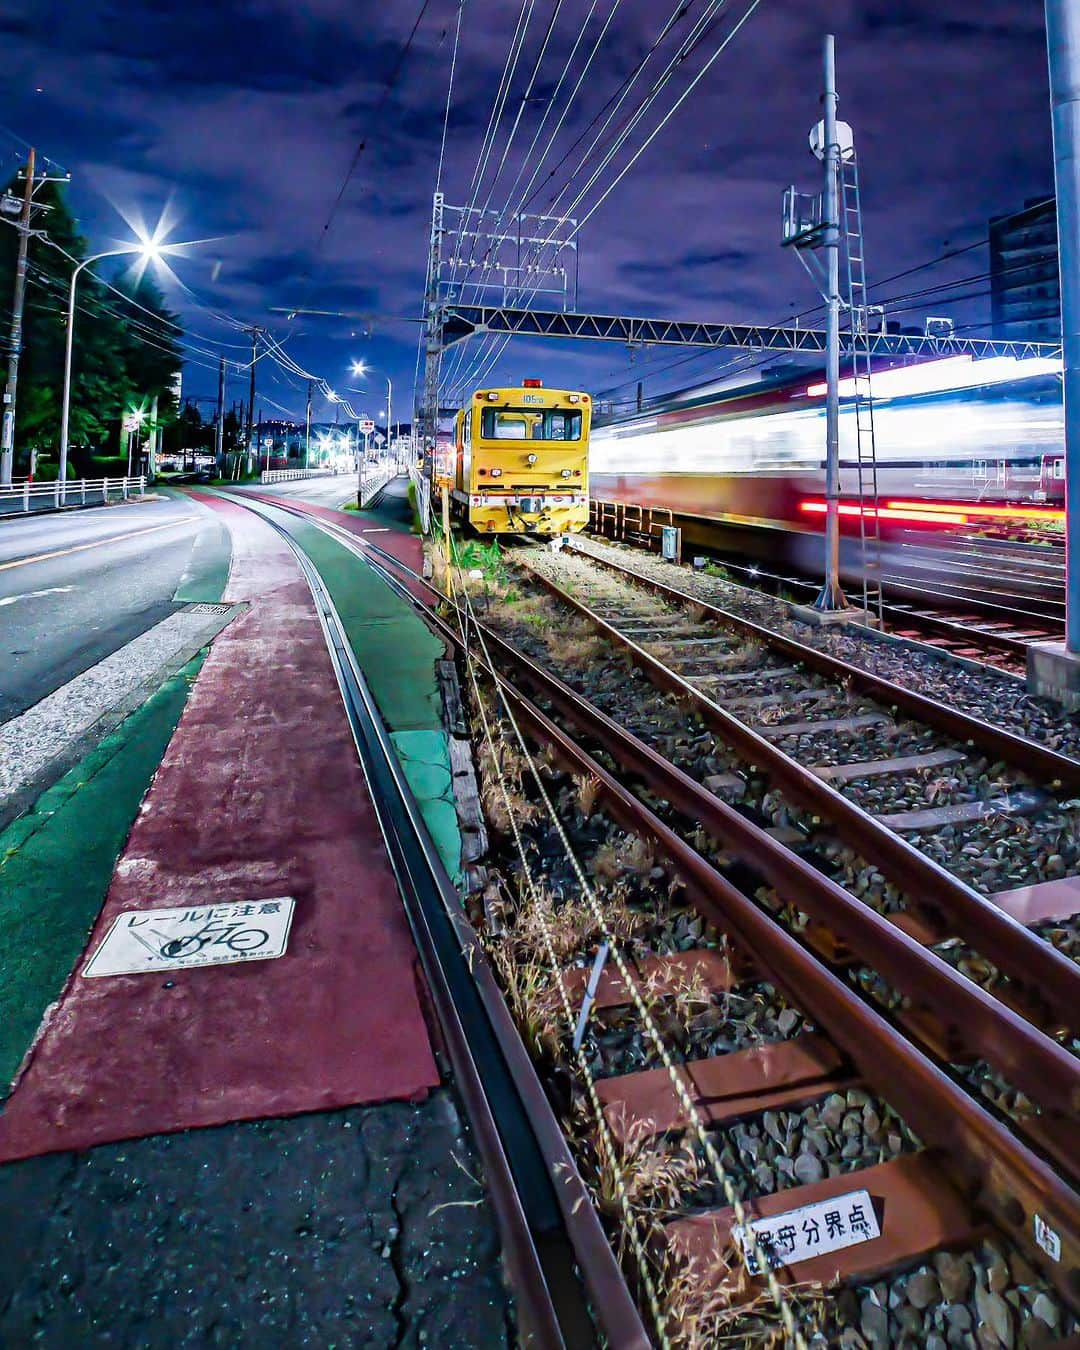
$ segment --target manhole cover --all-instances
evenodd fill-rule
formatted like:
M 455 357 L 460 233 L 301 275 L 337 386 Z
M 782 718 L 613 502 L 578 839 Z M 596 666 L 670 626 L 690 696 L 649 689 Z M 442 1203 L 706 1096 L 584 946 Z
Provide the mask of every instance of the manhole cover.
M 197 602 L 186 606 L 186 612 L 200 614 L 224 614 L 229 612 L 232 606 L 228 604 L 222 603 Z

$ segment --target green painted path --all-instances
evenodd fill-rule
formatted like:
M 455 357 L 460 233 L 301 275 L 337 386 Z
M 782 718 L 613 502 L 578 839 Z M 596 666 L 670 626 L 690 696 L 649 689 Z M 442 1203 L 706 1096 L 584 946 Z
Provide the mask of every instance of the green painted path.
M 204 657 L 203 652 L 174 676 L 39 799 L 31 812 L 17 819 L 0 834 L 0 1096 L 5 1095 L 49 1005 L 57 999 L 84 947 L 108 890 L 112 874 L 146 790 L 163 757 Z
M 114 869 L 142 801 L 170 741 L 205 654 L 205 650 L 172 677 L 35 802 L 33 809 L 0 832 L 0 1098 L 5 1096 L 49 1005 L 58 998 L 82 951 L 108 890 Z M 202 521 L 184 577 L 173 598 L 177 603 L 220 602 L 231 563 L 231 538 L 223 524 L 201 508 Z

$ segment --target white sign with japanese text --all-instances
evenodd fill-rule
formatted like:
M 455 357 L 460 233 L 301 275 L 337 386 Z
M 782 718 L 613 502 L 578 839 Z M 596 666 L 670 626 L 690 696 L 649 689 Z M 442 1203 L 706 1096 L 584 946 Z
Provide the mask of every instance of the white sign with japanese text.
M 753 1221 L 748 1227 L 753 1230 L 762 1253 L 774 1267 L 791 1265 L 880 1237 L 880 1228 L 868 1191 L 858 1190 L 773 1216 Z M 748 1270 L 752 1275 L 760 1273 L 745 1227 L 737 1226 L 731 1232 L 744 1253 Z
M 282 956 L 286 949 L 295 904 L 293 897 L 278 897 L 249 902 L 124 912 L 115 920 L 82 974 L 87 977 L 154 972 L 171 969 L 271 959 Z

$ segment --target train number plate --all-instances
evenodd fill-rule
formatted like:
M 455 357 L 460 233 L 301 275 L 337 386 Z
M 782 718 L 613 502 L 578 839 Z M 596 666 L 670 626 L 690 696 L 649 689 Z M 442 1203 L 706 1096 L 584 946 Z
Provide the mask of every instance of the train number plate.
M 275 897 L 251 902 L 216 905 L 192 905 L 174 908 L 125 912 L 118 916 L 82 973 L 86 977 L 144 973 L 190 967 L 273 959 L 282 956 L 286 949 L 295 903 L 293 897 Z
M 760 1273 L 757 1257 L 746 1230 L 752 1228 L 759 1251 L 773 1267 L 787 1266 L 881 1237 L 881 1231 L 869 1193 L 865 1190 L 858 1190 L 733 1228 L 733 1237 L 743 1251 L 748 1271 L 755 1275 Z

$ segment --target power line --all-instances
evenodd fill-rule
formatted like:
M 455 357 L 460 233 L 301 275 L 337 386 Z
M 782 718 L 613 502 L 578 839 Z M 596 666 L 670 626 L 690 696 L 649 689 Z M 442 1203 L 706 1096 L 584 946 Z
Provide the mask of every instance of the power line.
M 400 51 L 372 117 L 371 131 L 364 136 L 358 144 L 316 242 L 314 252 L 316 260 L 320 255 L 338 209 L 354 174 L 367 147 L 369 137 L 378 127 L 380 119 L 411 49 L 420 26 L 429 8 L 431 0 L 423 0 L 408 37 Z M 310 286 L 312 265 L 309 266 L 305 280 L 306 284 L 302 299 L 306 299 Z

